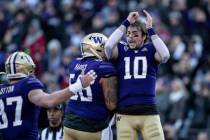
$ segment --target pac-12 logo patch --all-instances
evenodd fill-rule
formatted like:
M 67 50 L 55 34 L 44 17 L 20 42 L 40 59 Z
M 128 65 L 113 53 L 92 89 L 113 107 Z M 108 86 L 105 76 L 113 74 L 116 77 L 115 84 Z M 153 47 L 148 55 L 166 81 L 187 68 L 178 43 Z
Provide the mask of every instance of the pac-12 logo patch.
M 128 51 L 129 47 L 128 49 L 128 46 L 124 46 L 124 51 Z

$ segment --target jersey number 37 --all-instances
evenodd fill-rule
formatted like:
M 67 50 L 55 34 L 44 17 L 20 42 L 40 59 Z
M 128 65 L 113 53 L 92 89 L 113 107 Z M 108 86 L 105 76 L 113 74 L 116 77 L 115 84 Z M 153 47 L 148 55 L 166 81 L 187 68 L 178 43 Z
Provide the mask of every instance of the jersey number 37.
M 15 111 L 15 117 L 13 123 L 13 127 L 21 125 L 22 123 L 21 117 L 22 107 L 23 100 L 21 96 L 16 96 L 18 97 L 10 97 L 6 98 L 6 102 L 5 105 L 2 99 L 0 99 L 0 116 L 2 120 L 1 122 L 0 120 L 0 129 L 3 129 L 8 127 L 8 120 L 7 115 L 12 115 L 10 114 L 6 114 L 5 109 L 5 107 L 8 107 L 14 104 L 16 104 Z

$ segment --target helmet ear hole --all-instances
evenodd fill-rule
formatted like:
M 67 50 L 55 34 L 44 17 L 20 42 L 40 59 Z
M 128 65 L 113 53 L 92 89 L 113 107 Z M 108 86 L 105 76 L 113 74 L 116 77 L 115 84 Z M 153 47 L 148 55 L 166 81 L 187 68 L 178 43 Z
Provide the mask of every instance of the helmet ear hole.
M 101 50 L 98 49 L 95 51 L 99 52 L 103 52 Z

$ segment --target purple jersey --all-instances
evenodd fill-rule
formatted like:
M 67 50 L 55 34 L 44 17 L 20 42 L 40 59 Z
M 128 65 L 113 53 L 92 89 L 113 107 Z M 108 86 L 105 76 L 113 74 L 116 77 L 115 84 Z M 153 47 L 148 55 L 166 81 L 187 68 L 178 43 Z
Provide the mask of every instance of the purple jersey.
M 70 66 L 70 82 L 71 84 L 75 82 L 83 70 L 86 73 L 91 70 L 95 71 L 97 75 L 97 77 L 92 85 L 88 87 L 84 90 L 71 97 L 66 110 L 67 112 L 71 112 L 76 114 L 80 116 L 81 117 L 97 121 L 102 121 L 107 119 L 108 115 L 109 114 L 105 104 L 103 92 L 101 86 L 99 82 L 100 79 L 104 77 L 108 77 L 116 75 L 116 71 L 111 63 L 103 61 L 93 58 L 85 58 L 81 59 L 77 59 L 73 61 L 72 62 Z
M 31 90 L 36 89 L 43 89 L 43 84 L 37 79 L 33 77 L 27 77 L 13 84 L 4 84 L 0 85 L 0 133 L 3 137 L 4 140 L 38 140 L 38 120 L 39 112 L 40 108 L 31 103 L 28 98 L 28 94 Z
M 152 43 L 144 44 L 141 48 L 137 49 L 130 49 L 126 43 L 122 42 L 121 41 L 118 45 L 118 58 L 116 62 L 116 66 L 118 73 L 118 82 L 119 86 L 118 93 L 119 91 L 118 100 L 118 108 L 122 108 L 126 107 L 130 105 L 136 105 L 140 104 L 145 105 L 154 105 L 155 103 L 155 87 L 158 65 L 154 58 L 154 55 L 156 51 Z

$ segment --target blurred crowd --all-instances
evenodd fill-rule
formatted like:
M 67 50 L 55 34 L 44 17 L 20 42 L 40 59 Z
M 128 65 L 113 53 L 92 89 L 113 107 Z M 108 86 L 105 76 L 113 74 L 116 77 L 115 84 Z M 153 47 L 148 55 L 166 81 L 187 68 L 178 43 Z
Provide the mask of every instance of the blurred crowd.
M 36 65 L 36 76 L 44 82 L 46 91 L 50 92 L 68 86 L 68 65 L 73 58 L 80 56 L 80 41 L 87 33 L 96 32 L 100 32 L 109 35 L 127 16 L 129 11 L 139 11 L 141 15 L 140 21 L 145 19 L 141 9 L 145 9 L 152 14 L 154 24 L 154 28 L 167 45 L 171 53 L 171 57 L 168 63 L 164 66 L 160 66 L 159 75 L 157 81 L 157 102 L 165 132 L 166 140 L 210 140 L 210 57 L 210 0 L 0 0 L 0 71 L 4 71 L 4 62 L 8 55 L 17 50 L 22 50 L 29 53 L 32 57 Z M 42 127 L 43 123 L 39 125 Z

